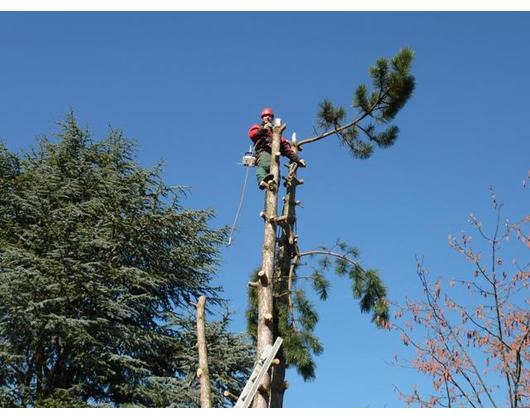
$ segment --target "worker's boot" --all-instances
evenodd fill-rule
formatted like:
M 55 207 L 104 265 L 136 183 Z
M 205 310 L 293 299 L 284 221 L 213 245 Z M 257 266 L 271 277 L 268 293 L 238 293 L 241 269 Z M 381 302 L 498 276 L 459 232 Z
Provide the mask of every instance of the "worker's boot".
M 267 189 L 271 189 L 271 182 L 274 189 L 275 186 L 274 177 L 272 174 L 268 174 L 259 184 L 259 188 L 262 190 Z
M 267 188 L 271 191 L 273 192 L 276 191 L 276 182 L 273 180 L 271 180 L 267 182 Z

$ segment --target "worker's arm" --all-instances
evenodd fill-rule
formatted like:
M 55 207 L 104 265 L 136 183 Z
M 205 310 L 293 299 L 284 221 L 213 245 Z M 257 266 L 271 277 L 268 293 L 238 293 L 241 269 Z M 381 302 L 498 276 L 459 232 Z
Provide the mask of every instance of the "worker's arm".
M 261 125 L 256 124 L 251 127 L 248 133 L 249 138 L 255 143 L 256 142 L 262 137 L 264 133 Z
M 291 148 L 288 142 L 285 138 L 281 137 L 281 154 L 286 157 L 290 159 L 290 161 L 298 163 L 301 166 L 305 167 L 306 165 L 305 160 L 301 159 Z

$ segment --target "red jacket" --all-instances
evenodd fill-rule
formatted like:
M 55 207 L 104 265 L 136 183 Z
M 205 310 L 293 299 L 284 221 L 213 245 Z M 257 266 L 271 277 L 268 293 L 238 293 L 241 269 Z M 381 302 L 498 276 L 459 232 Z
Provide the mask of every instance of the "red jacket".
M 254 124 L 250 129 L 248 133 L 249 138 L 254 142 L 255 146 L 255 150 L 258 152 L 264 150 L 271 153 L 272 131 L 268 129 L 265 133 L 260 134 L 261 129 L 263 128 L 263 124 Z M 297 155 L 295 153 L 290 147 L 289 143 L 285 138 L 281 137 L 280 149 L 281 155 L 287 157 L 291 160 L 296 160 Z

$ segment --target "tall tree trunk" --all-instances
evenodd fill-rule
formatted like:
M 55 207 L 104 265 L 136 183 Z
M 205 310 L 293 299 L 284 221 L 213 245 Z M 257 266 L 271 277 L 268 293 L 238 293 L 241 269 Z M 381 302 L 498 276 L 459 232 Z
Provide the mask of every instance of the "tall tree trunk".
M 266 207 L 265 212 L 261 214 L 265 220 L 265 229 L 262 253 L 262 268 L 258 275 L 260 279 L 258 287 L 258 316 L 257 339 L 257 357 L 259 358 L 267 345 L 273 345 L 274 335 L 273 311 L 274 267 L 275 259 L 276 239 L 277 197 L 278 187 L 280 183 L 279 175 L 280 141 L 285 125 L 273 127 L 273 137 L 271 151 L 271 161 L 270 172 L 274 177 L 276 188 L 274 191 L 267 190 L 266 197 Z M 269 402 L 271 379 L 268 373 L 264 379 L 253 403 L 253 408 L 268 408 Z
M 296 180 L 296 164 L 291 164 L 289 174 L 287 178 L 287 190 L 284 200 L 283 215 L 285 219 L 282 224 L 282 235 L 279 241 L 278 256 L 276 267 L 278 282 L 278 286 L 275 295 L 275 308 L 274 318 L 277 325 L 275 334 L 279 334 L 279 322 L 289 323 L 287 319 L 282 320 L 281 317 L 289 317 L 288 313 L 292 311 L 291 296 L 291 269 L 292 259 L 297 252 L 297 239 L 295 235 L 296 209 L 296 188 L 300 181 Z M 270 406 L 274 408 L 279 408 L 283 407 L 283 402 L 284 394 L 287 388 L 285 380 L 286 366 L 286 361 L 281 349 L 278 356 L 280 363 L 274 366 L 272 373 L 273 377 L 271 389 L 271 402 Z M 293 152 L 298 153 L 297 145 L 293 145 Z M 291 328 L 287 324 L 284 328 Z
M 197 304 L 193 304 L 196 308 L 197 330 L 197 339 L 199 358 L 199 367 L 197 371 L 197 376 L 200 383 L 200 400 L 201 408 L 212 408 L 211 387 L 208 364 L 205 318 L 205 310 L 206 296 L 200 296 Z
M 276 286 L 274 296 L 274 322 L 275 338 L 281 334 L 281 324 L 284 320 L 279 310 L 285 303 L 285 294 L 288 289 L 287 278 L 283 275 L 284 271 L 285 263 L 289 264 L 290 260 L 287 255 L 289 248 L 285 243 L 285 234 L 282 234 L 278 247 L 276 267 L 275 272 Z M 283 387 L 286 365 L 282 347 L 276 357 L 279 363 L 272 366 L 272 374 L 270 394 L 270 408 L 281 408 L 283 405 L 283 397 L 284 391 Z

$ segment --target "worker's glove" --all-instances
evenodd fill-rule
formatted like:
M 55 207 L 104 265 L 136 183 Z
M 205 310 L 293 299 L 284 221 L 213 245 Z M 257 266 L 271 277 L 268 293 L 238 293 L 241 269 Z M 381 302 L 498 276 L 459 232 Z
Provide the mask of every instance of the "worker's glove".
M 299 166 L 306 167 L 306 163 L 304 159 L 301 159 L 298 155 L 294 155 L 291 160 L 293 162 L 297 163 Z
M 268 134 L 269 130 L 268 130 L 264 128 L 260 128 L 259 132 L 258 133 L 259 136 L 264 136 Z
M 267 130 L 272 130 L 273 127 L 271 123 L 267 123 L 265 124 L 264 124 L 263 128 Z

